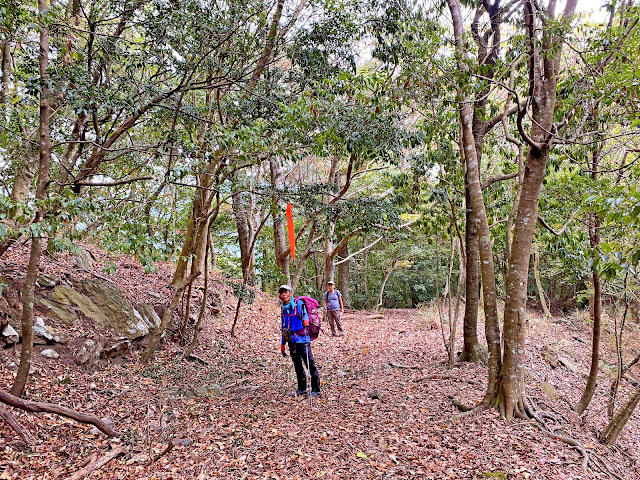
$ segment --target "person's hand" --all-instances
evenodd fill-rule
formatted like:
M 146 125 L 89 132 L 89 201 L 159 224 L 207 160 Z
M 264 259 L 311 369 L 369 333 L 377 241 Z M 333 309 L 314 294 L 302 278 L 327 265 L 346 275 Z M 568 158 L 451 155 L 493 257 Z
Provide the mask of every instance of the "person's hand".
M 286 357 L 287 356 L 285 350 L 285 346 L 283 343 L 281 346 L 281 353 L 283 357 Z
M 307 320 L 303 320 L 302 323 L 304 327 L 310 326 L 309 325 L 309 321 Z

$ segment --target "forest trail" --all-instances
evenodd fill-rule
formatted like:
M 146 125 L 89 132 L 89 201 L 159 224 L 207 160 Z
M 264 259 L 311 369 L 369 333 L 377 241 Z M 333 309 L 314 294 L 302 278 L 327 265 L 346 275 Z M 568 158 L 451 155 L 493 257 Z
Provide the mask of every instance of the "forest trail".
M 235 340 L 229 336 L 230 320 L 222 315 L 209 322 L 195 353 L 201 362 L 185 362 L 176 343 L 166 343 L 149 367 L 133 362 L 107 365 L 93 372 L 39 358 L 27 397 L 64 404 L 100 416 L 108 415 L 123 434 L 121 439 L 109 439 L 85 426 L 53 415 L 15 414 L 40 441 L 27 451 L 5 424 L 1 424 L 2 478 L 38 479 L 63 479 L 77 471 L 94 452 L 101 456 L 111 447 L 125 446 L 125 453 L 92 474 L 90 478 L 206 479 L 407 478 L 443 479 L 508 478 L 570 479 L 607 477 L 601 474 L 583 476 L 580 453 L 557 441 L 544 437 L 530 422 L 516 421 L 507 425 L 494 410 L 453 422 L 456 410 L 448 396 L 455 396 L 470 404 L 480 399 L 484 392 L 485 367 L 467 364 L 447 370 L 440 332 L 429 310 L 389 310 L 381 320 L 358 312 L 345 318 L 346 338 L 321 335 L 312 347 L 321 372 L 322 398 L 314 401 L 286 396 L 296 387 L 290 359 L 279 356 L 278 306 L 275 299 L 262 299 L 242 309 Z M 547 407 L 570 420 L 576 430 L 571 432 L 592 452 L 594 448 L 623 479 L 640 478 L 638 463 L 638 414 L 634 415 L 616 450 L 608 451 L 579 428 L 579 421 L 562 401 L 554 403 L 537 388 L 529 388 L 541 407 Z M 562 395 L 570 376 L 561 368 L 553 370 L 539 357 L 533 344 L 528 386 L 543 378 L 556 385 Z M 587 423 L 605 421 L 602 405 L 596 404 Z M 11 377 L 2 363 L 2 387 L 7 388 Z M 534 324 L 532 339 L 541 337 Z M 171 439 L 176 445 L 165 452 Z

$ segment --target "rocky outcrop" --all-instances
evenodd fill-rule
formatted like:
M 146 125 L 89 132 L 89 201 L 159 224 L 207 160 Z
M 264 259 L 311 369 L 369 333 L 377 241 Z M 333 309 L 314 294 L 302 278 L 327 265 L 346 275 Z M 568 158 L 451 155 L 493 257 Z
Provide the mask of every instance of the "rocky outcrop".
M 41 292 L 38 301 L 39 305 L 46 307 L 50 316 L 65 324 L 72 324 L 78 321 L 78 313 L 93 321 L 100 327 L 114 329 L 117 335 L 132 340 L 145 336 L 153 329 L 157 328 L 160 323 L 160 319 L 150 304 L 140 304 L 135 307 L 127 300 L 119 290 L 99 280 L 93 279 L 87 279 L 77 284 L 75 288 L 65 285 L 57 285 L 52 289 Z

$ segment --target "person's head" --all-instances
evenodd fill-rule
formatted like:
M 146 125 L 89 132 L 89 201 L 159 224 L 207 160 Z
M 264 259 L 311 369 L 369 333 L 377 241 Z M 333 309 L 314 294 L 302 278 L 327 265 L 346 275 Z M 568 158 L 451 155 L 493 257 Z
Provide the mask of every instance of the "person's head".
M 330 282 L 327 282 L 328 291 L 333 292 L 335 287 L 333 281 L 328 281 Z
M 292 293 L 293 295 L 292 288 L 288 285 L 281 285 L 278 291 L 279 295 L 279 299 L 284 303 L 288 303 L 291 301 Z

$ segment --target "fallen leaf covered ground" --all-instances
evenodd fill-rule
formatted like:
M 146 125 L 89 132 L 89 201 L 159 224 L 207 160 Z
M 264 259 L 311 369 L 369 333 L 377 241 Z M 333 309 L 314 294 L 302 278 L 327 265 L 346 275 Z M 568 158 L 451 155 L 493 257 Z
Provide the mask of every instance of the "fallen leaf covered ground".
M 457 418 L 450 396 L 472 405 L 483 397 L 487 372 L 483 365 L 463 364 L 448 368 L 435 310 L 387 310 L 381 319 L 364 312 L 350 312 L 345 319 L 346 337 L 321 336 L 312 346 L 321 374 L 323 398 L 311 400 L 286 396 L 296 388 L 291 361 L 279 352 L 278 305 L 275 298 L 260 294 L 252 305 L 243 305 L 234 339 L 230 335 L 232 312 L 224 307 L 221 315 L 208 317 L 193 361 L 182 360 L 183 346 L 166 340 L 149 365 L 139 363 L 136 352 L 131 358 L 84 369 L 74 364 L 46 359 L 37 353 L 25 398 L 56 403 L 101 417 L 110 417 L 122 437 L 110 439 L 86 426 L 51 414 L 31 414 L 11 409 L 17 418 L 38 439 L 35 445 L 27 448 L 7 425 L 0 422 L 0 479 L 63 479 L 78 471 L 94 453 L 101 457 L 114 447 L 126 447 L 125 453 L 91 474 L 90 479 L 370 479 L 422 478 L 427 479 L 558 479 L 611 478 L 600 470 L 583 474 L 581 454 L 563 443 L 545 436 L 528 420 L 505 422 L 495 410 Z M 585 380 L 561 366 L 554 369 L 539 354 L 543 345 L 555 344 L 584 372 L 588 368 L 589 345 L 575 338 L 591 338 L 586 323 L 570 318 L 543 319 L 532 313 L 529 338 L 527 379 L 528 390 L 540 409 L 547 410 L 559 419 L 550 425 L 581 442 L 588 452 L 595 453 L 622 479 L 640 479 L 640 414 L 636 411 L 613 450 L 598 444 L 596 435 L 607 422 L 605 395 L 611 379 L 603 374 L 595 398 L 585 417 L 579 419 L 568 406 L 579 398 Z M 105 262 L 116 262 L 118 269 L 108 276 L 132 299 L 153 292 L 164 294 L 172 269 L 163 267 L 156 274 L 144 275 L 141 266 L 126 257 L 107 257 L 94 248 L 97 273 Z M 0 388 L 10 389 L 14 374 L 6 365 L 17 360 L 17 350 L 1 351 Z M 71 266 L 64 253 L 44 260 L 42 270 L 57 273 Z M 20 274 L 21 257 L 14 250 L 2 267 Z M 561 398 L 553 400 L 539 388 L 543 381 L 555 386 Z M 618 402 L 625 400 L 633 387 L 623 383 Z M 213 289 L 229 289 L 221 279 L 215 279 Z

